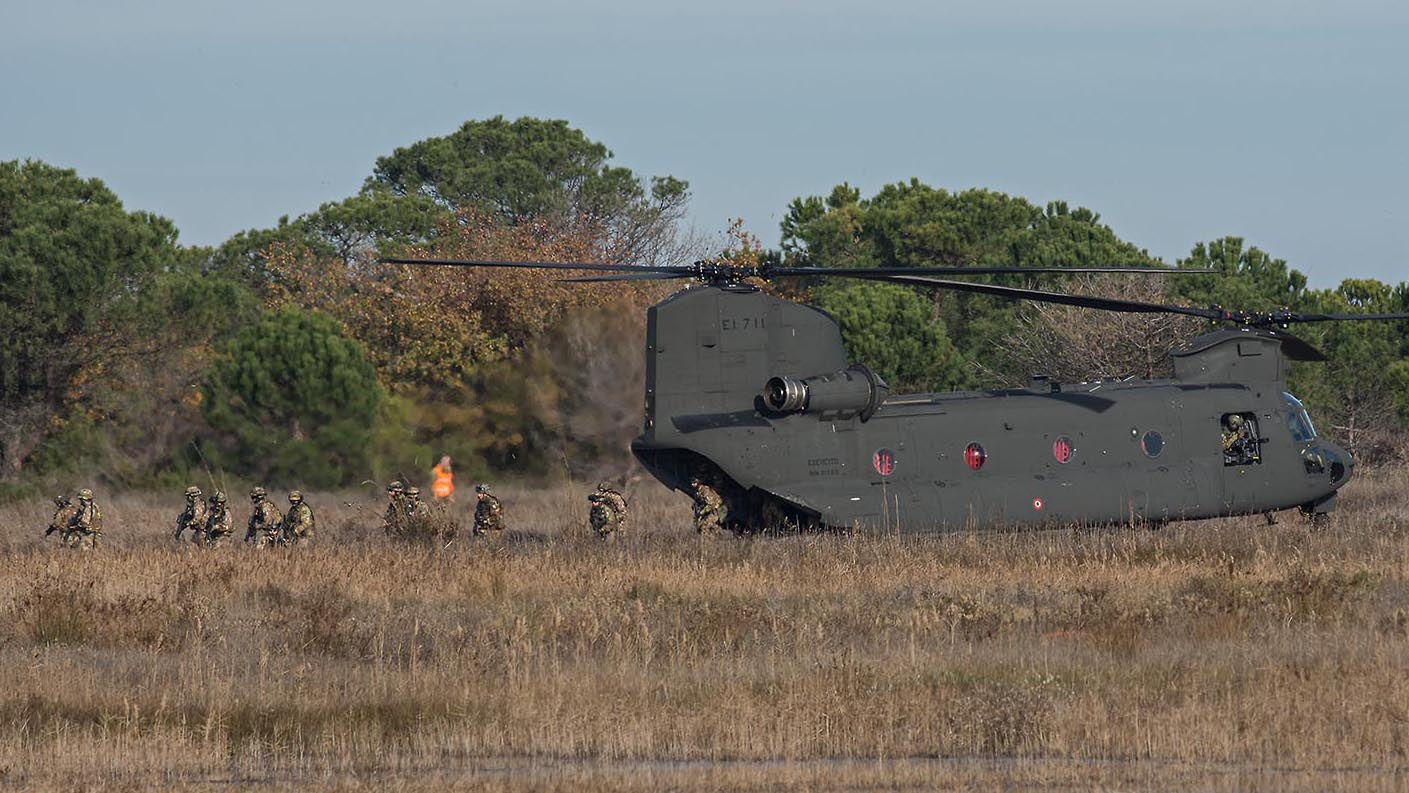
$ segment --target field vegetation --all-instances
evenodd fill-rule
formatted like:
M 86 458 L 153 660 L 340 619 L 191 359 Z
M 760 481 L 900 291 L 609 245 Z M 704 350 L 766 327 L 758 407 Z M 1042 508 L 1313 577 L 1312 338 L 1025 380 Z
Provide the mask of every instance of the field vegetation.
M 636 485 L 632 533 L 608 543 L 589 535 L 584 487 L 501 488 L 511 531 L 485 539 L 460 538 L 448 547 L 391 543 L 376 529 L 370 493 L 311 494 L 321 525 L 314 546 L 261 552 L 241 546 L 205 551 L 172 542 L 169 528 L 180 499 L 137 494 L 107 498 L 108 546 L 89 554 L 44 545 L 47 503 L 27 500 L 1 507 L 0 609 L 0 779 L 26 789 L 286 787 L 332 789 L 851 789 L 1171 787 L 1210 789 L 1399 789 L 1409 757 L 1409 469 L 1366 470 L 1342 493 L 1343 509 L 1325 530 L 1289 514 L 1270 527 L 1259 517 L 1137 528 L 924 536 L 697 537 L 689 528 L 688 500 L 652 485 Z

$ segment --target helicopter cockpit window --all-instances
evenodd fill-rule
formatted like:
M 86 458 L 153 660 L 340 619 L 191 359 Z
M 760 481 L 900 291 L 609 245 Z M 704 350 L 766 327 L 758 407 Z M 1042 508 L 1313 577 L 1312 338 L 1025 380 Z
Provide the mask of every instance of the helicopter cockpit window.
M 1253 412 L 1224 413 L 1220 420 L 1222 436 L 1222 447 L 1225 466 L 1243 466 L 1261 463 L 1260 448 L 1261 440 L 1256 416 Z
M 1302 403 L 1287 391 L 1282 393 L 1288 409 L 1287 423 L 1289 430 L 1295 441 L 1300 442 L 1309 442 L 1315 439 L 1317 434 L 1312 422 Z

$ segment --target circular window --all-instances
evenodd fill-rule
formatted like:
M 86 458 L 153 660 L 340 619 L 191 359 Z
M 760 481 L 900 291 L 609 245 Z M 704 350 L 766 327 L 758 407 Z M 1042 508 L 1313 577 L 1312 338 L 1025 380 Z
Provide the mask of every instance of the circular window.
M 964 449 L 964 459 L 967 466 L 971 469 L 976 471 L 982 468 L 986 460 L 986 453 L 983 447 L 977 443 L 971 443 Z
M 1164 445 L 1164 441 L 1161 434 L 1153 429 L 1145 433 L 1141 441 L 1142 449 L 1147 456 L 1152 458 L 1157 457 L 1161 454 Z
M 1074 454 L 1074 446 L 1070 438 L 1066 436 L 1061 436 L 1053 443 L 1052 450 L 1053 455 L 1057 462 L 1064 464 L 1069 463 Z
M 873 456 L 873 466 L 877 473 L 883 476 L 888 476 L 894 471 L 896 464 L 896 457 L 893 451 L 888 449 L 883 448 L 875 452 Z

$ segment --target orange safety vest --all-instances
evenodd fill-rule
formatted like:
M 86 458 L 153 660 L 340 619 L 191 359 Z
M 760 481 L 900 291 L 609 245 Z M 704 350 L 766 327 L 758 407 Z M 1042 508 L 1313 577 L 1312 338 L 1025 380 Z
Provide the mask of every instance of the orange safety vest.
M 445 498 L 449 496 L 454 492 L 453 479 L 453 472 L 450 470 L 443 470 L 438 464 L 433 468 L 433 472 L 434 481 L 432 487 L 432 492 L 435 498 Z

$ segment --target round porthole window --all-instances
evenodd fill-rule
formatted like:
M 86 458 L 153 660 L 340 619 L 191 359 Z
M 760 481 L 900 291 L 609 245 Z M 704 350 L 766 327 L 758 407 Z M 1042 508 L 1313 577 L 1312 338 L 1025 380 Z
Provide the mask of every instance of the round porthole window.
M 1141 440 L 1142 449 L 1147 456 L 1151 458 L 1159 457 L 1165 444 L 1161 434 L 1157 431 L 1151 430 L 1145 433 Z
M 977 443 L 971 443 L 964 449 L 964 459 L 967 466 L 971 469 L 976 471 L 982 468 L 986 460 L 986 453 L 983 447 Z
M 1058 462 L 1062 464 L 1066 464 L 1070 462 L 1074 454 L 1074 445 L 1071 439 L 1066 436 L 1060 436 L 1054 442 L 1052 448 L 1053 457 Z

